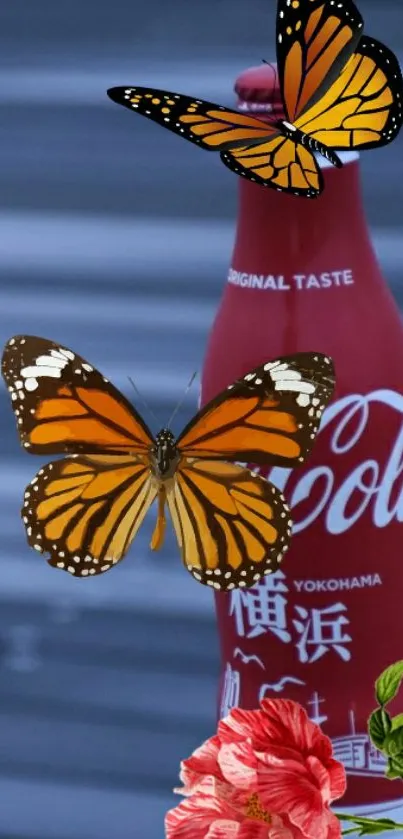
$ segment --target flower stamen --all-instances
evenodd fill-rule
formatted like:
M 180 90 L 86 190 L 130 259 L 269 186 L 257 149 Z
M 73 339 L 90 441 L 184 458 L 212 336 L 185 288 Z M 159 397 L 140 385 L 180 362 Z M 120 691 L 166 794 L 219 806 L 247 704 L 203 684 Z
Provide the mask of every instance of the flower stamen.
M 246 814 L 245 812 L 247 818 L 254 819 L 268 823 L 272 822 L 271 821 L 271 817 L 269 813 L 265 810 L 261 806 L 258 794 L 254 793 L 248 800 L 246 806 Z

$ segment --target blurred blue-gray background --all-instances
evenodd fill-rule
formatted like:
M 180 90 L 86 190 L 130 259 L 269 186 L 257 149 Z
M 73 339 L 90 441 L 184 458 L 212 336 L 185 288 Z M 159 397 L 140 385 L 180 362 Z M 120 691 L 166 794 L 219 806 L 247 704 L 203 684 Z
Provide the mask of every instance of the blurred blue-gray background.
M 129 374 L 164 425 L 193 372 L 201 367 L 206 338 L 227 272 L 234 234 L 237 180 L 214 155 L 208 155 L 108 101 L 104 90 L 113 85 L 142 84 L 180 91 L 231 105 L 233 80 L 242 68 L 273 58 L 274 0 L 219 0 L 206 2 L 117 0 L 15 1 L 1 5 L 0 20 L 0 345 L 14 333 L 28 332 L 53 338 L 83 354 L 130 396 Z M 81 582 L 51 569 L 26 544 L 18 513 L 23 489 L 41 463 L 19 450 L 13 416 L 2 384 L 0 392 L 0 839 L 163 839 L 163 812 L 172 805 L 179 761 L 214 730 L 218 656 L 211 594 L 185 574 L 171 535 L 162 551 L 153 556 L 147 548 L 153 522 L 147 520 L 127 561 L 101 579 Z M 365 204 L 379 258 L 396 298 L 402 300 L 401 272 L 403 260 L 402 223 L 403 144 L 400 137 L 390 148 L 363 155 L 362 168 Z M 403 17 L 400 0 L 361 0 L 367 31 L 387 43 L 402 59 Z M 174 424 L 177 431 L 196 407 L 198 387 L 195 382 Z

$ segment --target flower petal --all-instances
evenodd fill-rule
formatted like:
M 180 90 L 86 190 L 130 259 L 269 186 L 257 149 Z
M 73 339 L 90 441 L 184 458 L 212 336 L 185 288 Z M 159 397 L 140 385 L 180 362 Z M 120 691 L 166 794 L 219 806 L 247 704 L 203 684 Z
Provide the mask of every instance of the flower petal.
M 230 711 L 228 715 L 219 722 L 217 732 L 222 743 L 226 743 L 241 742 L 246 739 L 252 737 L 255 746 L 259 743 L 267 744 L 267 739 L 263 727 L 263 715 L 261 710 L 244 710 L 240 708 L 235 708 Z
M 227 820 L 220 820 L 222 819 L 214 821 L 206 835 L 206 839 L 238 839 L 239 836 L 240 824 L 236 822 Z
M 319 726 L 310 720 L 304 708 L 295 701 L 283 699 L 263 699 L 261 705 L 263 716 L 262 722 L 267 739 L 267 746 L 271 743 L 280 744 L 296 749 L 304 756 L 313 751 L 320 759 L 325 760 L 332 757 L 332 745 L 330 740 L 321 730 Z
M 246 819 L 240 827 L 237 839 L 269 839 L 270 835 L 269 830 L 270 824 L 264 822 L 260 822 L 248 819 Z M 291 835 L 287 836 L 278 837 L 278 839 L 292 839 Z
M 341 823 L 339 819 L 330 811 L 328 819 L 328 830 L 327 839 L 341 839 Z
M 292 825 L 287 815 L 277 816 L 279 815 L 272 815 L 269 833 L 269 839 L 307 839 L 305 835 L 294 825 Z
M 265 762 L 260 759 L 257 773 L 258 777 L 258 794 L 263 808 L 271 813 L 281 814 L 286 813 L 289 817 L 291 824 L 297 827 L 308 836 L 312 836 L 316 839 L 326 839 L 327 821 L 328 810 L 323 803 L 320 790 L 312 782 L 307 770 L 302 765 L 294 764 L 289 768 L 287 764 L 277 766 L 270 761 L 270 756 L 264 756 Z
M 330 800 L 333 801 L 343 796 L 346 790 L 347 786 L 346 772 L 342 763 L 332 758 L 326 765 L 330 779 Z
M 238 789 L 248 791 L 252 794 L 257 788 L 257 759 L 250 743 L 246 742 L 242 743 L 237 742 L 233 744 L 223 744 L 220 750 L 218 760 L 220 768 L 224 777 L 228 783 Z
M 212 776 L 220 780 L 224 780 L 223 776 L 218 763 L 218 758 L 220 746 L 220 738 L 216 735 L 207 740 L 199 747 L 195 750 L 189 758 L 182 761 L 180 769 L 180 779 L 184 785 L 181 794 L 186 795 L 192 794 L 205 776 Z
M 176 807 L 168 811 L 165 817 L 165 833 L 166 839 L 207 839 L 208 833 L 212 825 L 218 820 L 233 822 L 239 822 L 239 817 L 225 801 L 201 794 L 196 794 L 185 799 Z

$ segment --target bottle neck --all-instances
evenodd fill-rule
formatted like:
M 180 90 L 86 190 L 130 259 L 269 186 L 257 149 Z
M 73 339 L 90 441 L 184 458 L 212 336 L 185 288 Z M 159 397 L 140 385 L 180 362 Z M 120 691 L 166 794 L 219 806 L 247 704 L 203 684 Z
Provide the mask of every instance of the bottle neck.
M 308 200 L 259 186 L 245 179 L 240 179 L 239 190 L 239 210 L 237 232 L 231 267 L 238 272 L 265 273 L 270 265 L 270 273 L 286 273 L 290 270 L 303 269 L 327 250 L 331 241 L 333 252 L 336 242 L 343 253 L 357 247 L 357 241 L 371 249 L 361 195 L 359 164 L 356 157 L 339 169 L 330 166 L 323 168 L 324 190 L 318 198 Z

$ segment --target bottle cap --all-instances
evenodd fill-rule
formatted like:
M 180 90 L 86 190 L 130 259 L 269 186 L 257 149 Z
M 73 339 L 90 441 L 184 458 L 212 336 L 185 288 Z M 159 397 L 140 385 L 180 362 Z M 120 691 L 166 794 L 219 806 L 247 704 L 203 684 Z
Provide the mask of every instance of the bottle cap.
M 238 96 L 237 109 L 247 113 L 256 114 L 260 119 L 269 118 L 285 119 L 278 78 L 277 67 L 275 63 L 267 64 L 262 62 L 261 65 L 248 68 L 239 75 L 235 83 L 235 91 Z

